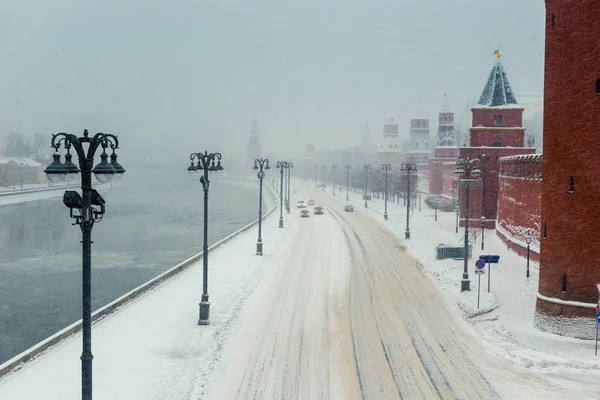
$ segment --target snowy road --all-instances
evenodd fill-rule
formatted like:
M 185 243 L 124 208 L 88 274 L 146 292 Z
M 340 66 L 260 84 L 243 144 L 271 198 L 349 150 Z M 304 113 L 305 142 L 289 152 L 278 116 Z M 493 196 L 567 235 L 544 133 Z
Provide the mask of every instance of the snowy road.
M 571 398 L 567 390 L 551 384 L 543 378 L 492 356 L 444 303 L 441 296 L 389 230 L 361 212 L 344 213 L 340 204 L 322 204 L 326 207 L 326 215 L 297 220 L 294 240 L 297 244 L 292 252 L 279 255 L 278 267 L 267 276 L 247 304 L 237 330 L 229 340 L 210 397 L 216 399 L 437 399 L 495 399 Z

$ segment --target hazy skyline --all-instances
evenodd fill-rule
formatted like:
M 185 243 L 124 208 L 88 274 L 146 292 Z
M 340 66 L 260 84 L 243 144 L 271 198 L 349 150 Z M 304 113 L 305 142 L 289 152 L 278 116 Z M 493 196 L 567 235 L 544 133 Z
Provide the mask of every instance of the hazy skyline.
M 374 142 L 379 138 L 382 124 L 391 116 L 400 124 L 401 136 L 408 132 L 410 117 L 431 117 L 433 126 L 447 92 L 450 108 L 460 115 L 479 96 L 495 60 L 492 52 L 499 46 L 503 62 L 518 102 L 543 95 L 544 0 L 468 0 L 376 1 L 366 2 L 334 0 L 326 3 L 313 0 L 289 3 L 272 0 L 238 1 L 120 1 L 34 0 L 3 2 L 0 15 L 1 51 L 4 71 L 0 79 L 0 132 L 51 133 L 61 130 L 79 134 L 85 128 L 118 134 L 122 142 L 121 160 L 125 166 L 128 159 L 174 158 L 183 163 L 190 152 L 206 149 L 236 155 L 245 150 L 253 115 L 257 115 L 263 151 L 298 149 L 313 141 L 318 148 L 357 145 L 368 122 Z

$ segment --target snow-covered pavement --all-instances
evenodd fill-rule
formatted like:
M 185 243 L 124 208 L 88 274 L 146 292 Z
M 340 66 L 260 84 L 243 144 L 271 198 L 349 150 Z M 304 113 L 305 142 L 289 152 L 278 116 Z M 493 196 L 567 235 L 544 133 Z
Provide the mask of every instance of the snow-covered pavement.
M 209 292 L 211 304 L 211 326 L 198 326 L 198 309 L 202 288 L 202 261 L 189 268 L 142 296 L 124 306 L 117 312 L 94 324 L 92 332 L 94 380 L 94 398 L 122 400 L 146 399 L 191 399 L 204 398 L 203 393 L 212 371 L 219 361 L 222 346 L 237 318 L 244 301 L 260 280 L 262 274 L 274 265 L 271 261 L 277 248 L 285 246 L 287 233 L 294 231 L 293 218 L 289 218 L 285 229 L 278 229 L 278 212 L 273 212 L 263 223 L 264 256 L 255 256 L 257 229 L 253 227 L 219 248 L 209 253 Z M 57 345 L 19 371 L 11 374 L 0 380 L 0 400 L 80 399 L 80 372 L 81 334 L 79 333 Z
M 210 253 L 209 291 L 211 303 L 211 326 L 196 325 L 202 278 L 201 264 L 193 266 L 93 326 L 95 399 L 331 399 L 579 399 L 600 398 L 600 392 L 589 374 L 580 374 L 574 369 L 544 371 L 515 361 L 479 329 L 479 325 L 466 322 L 453 306 L 455 296 L 439 290 L 437 279 L 428 279 L 424 258 L 412 258 L 428 251 L 416 245 L 419 234 L 432 250 L 438 240 L 426 226 L 429 221 L 412 219 L 413 237 L 408 248 L 394 233 L 394 224 L 401 224 L 400 208 L 390 213 L 390 221 L 384 222 L 373 200 L 369 209 L 364 210 L 358 194 L 351 194 L 356 212 L 345 213 L 343 198 L 305 185 L 295 184 L 301 193 L 291 201 L 314 199 L 326 208 L 325 215 L 300 218 L 295 207 L 286 219 L 285 229 L 277 229 L 278 210 L 263 223 L 264 257 L 254 256 L 256 229 L 252 229 Z M 0 382 L 0 399 L 79 399 L 81 335 L 77 334 Z M 441 288 L 455 291 L 454 282 Z M 467 307 L 473 293 L 465 293 Z M 498 301 L 493 296 L 488 305 Z
M 223 361 L 215 377 L 210 399 L 269 399 L 273 398 L 312 399 L 426 399 L 433 398 L 456 399 L 551 399 L 586 398 L 584 391 L 576 394 L 491 352 L 476 336 L 475 332 L 449 308 L 438 290 L 406 252 L 403 245 L 390 230 L 363 212 L 343 213 L 343 204 L 306 186 L 300 186 L 301 194 L 292 200 L 313 198 L 326 208 L 326 215 L 297 220 L 292 242 L 297 244 L 289 253 L 277 254 L 278 268 L 270 270 L 244 308 L 238 327 L 226 345 Z
M 537 290 L 538 266 L 532 261 L 530 279 L 525 278 L 526 260 L 507 248 L 493 230 L 485 230 L 485 251 L 480 251 L 480 236 L 473 252 L 474 258 L 469 261 L 469 272 L 471 280 L 471 292 L 459 292 L 463 268 L 462 260 L 435 260 L 435 247 L 440 243 L 460 245 L 464 230 L 455 233 L 455 213 L 438 212 L 438 221 L 434 222 L 434 211 L 423 202 L 419 213 L 418 204 L 413 207 L 410 224 L 411 239 L 404 241 L 406 206 L 388 202 L 389 221 L 383 221 L 384 199 L 369 200 L 369 207 L 365 210 L 360 194 L 350 192 L 350 202 L 357 212 L 370 216 L 395 233 L 407 247 L 407 252 L 416 258 L 422 270 L 438 287 L 445 302 L 449 304 L 452 311 L 462 316 L 488 351 L 509 360 L 511 365 L 526 369 L 566 387 L 571 387 L 578 394 L 572 398 L 600 398 L 600 358 L 594 355 L 594 341 L 566 338 L 541 332 L 534 328 L 532 323 Z M 477 310 L 477 276 L 473 273 L 475 257 L 489 253 L 501 255 L 500 263 L 492 266 L 490 294 L 486 292 L 488 273 L 481 278 L 481 306 Z M 337 196 L 331 196 L 331 187 L 324 192 L 318 191 L 320 197 L 341 207 L 345 204 L 345 190 Z

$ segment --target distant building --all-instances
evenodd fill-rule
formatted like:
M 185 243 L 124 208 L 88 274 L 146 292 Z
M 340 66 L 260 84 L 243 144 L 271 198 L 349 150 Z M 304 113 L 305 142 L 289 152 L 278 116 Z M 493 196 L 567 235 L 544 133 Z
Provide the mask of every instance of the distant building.
M 411 119 L 410 124 L 410 130 L 408 144 L 408 148 L 405 154 L 405 158 L 407 162 L 411 162 L 416 164 L 419 177 L 422 185 L 423 183 L 427 184 L 429 175 L 429 159 L 432 154 L 433 146 L 431 140 L 429 124 L 429 119 L 420 118 L 418 119 Z
M 429 161 L 428 177 L 429 179 L 428 193 L 437 195 L 451 194 L 452 190 L 452 186 L 453 174 L 458 156 L 459 150 L 455 143 L 454 130 L 454 113 L 444 110 L 439 113 L 439 120 L 437 140 L 437 145 L 434 150 L 434 156 Z
M 247 148 L 247 155 L 246 164 L 251 168 L 254 164 L 254 160 L 261 157 L 262 152 L 261 151 L 261 146 L 259 137 L 259 133 L 256 116 L 252 120 L 252 126 L 248 143 Z
M 11 187 L 13 186 L 20 187 L 21 183 L 25 185 L 30 184 L 46 183 L 46 177 L 43 171 L 45 167 L 40 163 L 30 158 L 10 157 L 0 157 L 0 187 Z
M 393 118 L 387 123 L 383 125 L 383 137 L 379 148 L 377 151 L 375 166 L 378 167 L 382 164 L 389 164 L 396 165 L 401 162 L 401 148 L 399 138 L 398 124 L 393 122 Z

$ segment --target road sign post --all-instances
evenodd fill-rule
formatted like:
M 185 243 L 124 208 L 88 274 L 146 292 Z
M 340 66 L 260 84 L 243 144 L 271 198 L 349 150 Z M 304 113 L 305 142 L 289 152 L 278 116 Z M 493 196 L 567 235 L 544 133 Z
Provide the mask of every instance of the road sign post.
M 595 354 L 597 357 L 598 351 L 598 343 L 599 337 L 600 317 L 600 302 L 597 306 L 596 319 L 597 324 L 596 325 L 596 330 L 595 349 Z
M 597 288 L 599 293 L 599 297 L 596 308 L 596 329 L 595 348 L 595 354 L 597 357 L 598 351 L 599 330 L 600 324 L 600 283 L 597 283 Z
M 487 254 L 489 255 L 481 255 L 479 256 L 479 260 L 483 260 L 484 262 L 488 264 L 489 268 L 488 277 L 488 293 L 490 292 L 491 276 L 491 264 L 495 263 L 496 265 L 499 261 L 500 257 L 499 255 Z
M 485 271 L 485 266 L 486 264 L 484 260 L 478 259 L 475 263 L 476 268 L 475 272 L 478 276 L 478 281 L 477 302 L 477 309 L 481 308 L 480 307 L 480 282 L 481 276 Z
M 490 263 L 488 270 L 488 279 L 487 292 L 490 293 L 491 274 L 491 265 Z M 488 259 L 491 258 L 491 253 L 489 256 L 488 254 Z

